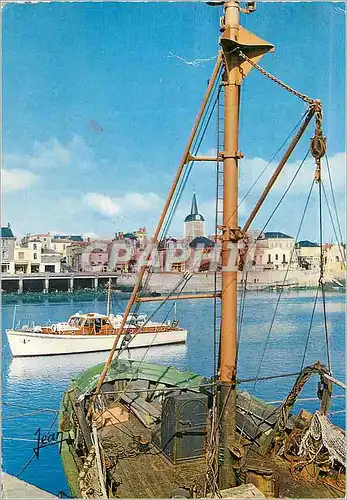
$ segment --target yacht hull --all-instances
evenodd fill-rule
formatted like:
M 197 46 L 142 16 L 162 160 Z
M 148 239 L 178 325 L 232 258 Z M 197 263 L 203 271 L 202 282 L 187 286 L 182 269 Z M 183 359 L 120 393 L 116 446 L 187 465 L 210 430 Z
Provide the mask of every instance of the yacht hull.
M 48 334 L 7 329 L 6 332 L 9 345 L 11 352 L 14 357 L 40 356 L 51 355 L 71 354 L 104 351 L 108 351 L 112 348 L 116 335 L 70 335 Z M 157 333 L 141 333 L 134 335 L 129 344 L 129 348 L 134 348 L 181 343 L 186 343 L 187 330 L 180 329 L 178 330 L 170 330 Z M 125 336 L 121 334 L 117 347 L 119 349 Z

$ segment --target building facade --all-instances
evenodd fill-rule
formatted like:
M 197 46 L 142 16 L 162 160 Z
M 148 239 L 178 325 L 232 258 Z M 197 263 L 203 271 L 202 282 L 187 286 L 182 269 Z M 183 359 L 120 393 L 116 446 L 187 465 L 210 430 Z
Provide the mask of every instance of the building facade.
M 15 270 L 14 257 L 14 252 L 16 240 L 11 228 L 10 223 L 5 227 L 1 227 L 1 272 L 4 273 L 14 274 Z
M 296 243 L 296 251 L 298 262 L 298 266 L 303 269 L 308 270 L 319 270 L 320 266 L 321 254 L 320 244 L 319 246 L 318 243 L 312 242 L 308 240 L 303 240 Z
M 39 233 L 37 234 L 28 234 L 22 239 L 22 243 L 26 244 L 31 241 L 40 241 L 42 245 L 42 250 L 50 250 L 55 252 L 61 254 L 64 263 L 66 262 L 67 254 L 67 248 L 73 244 L 77 242 L 83 242 L 83 239 L 81 235 L 65 235 L 46 233 Z
M 15 246 L 14 253 L 14 274 L 25 274 L 48 273 L 61 273 L 61 254 L 53 250 L 48 249 L 39 239 L 29 241 L 26 243 Z
M 345 274 L 346 267 L 345 264 L 346 260 L 345 253 L 345 249 L 344 245 L 332 244 L 324 244 L 323 248 L 324 268 L 326 273 L 332 276 L 340 277 Z
M 280 232 L 263 232 L 258 238 L 255 244 L 255 248 L 253 257 L 253 267 L 259 270 L 285 270 L 289 267 L 291 269 L 296 269 L 298 266 L 297 254 L 295 250 L 295 238 Z

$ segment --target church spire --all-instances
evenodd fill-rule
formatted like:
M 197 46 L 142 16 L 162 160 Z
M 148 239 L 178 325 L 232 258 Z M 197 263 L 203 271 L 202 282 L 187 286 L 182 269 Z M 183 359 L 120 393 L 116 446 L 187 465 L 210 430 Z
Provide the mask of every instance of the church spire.
M 191 209 L 191 215 L 198 215 L 199 212 L 198 211 L 197 202 L 195 192 L 193 194 Z
M 198 211 L 197 201 L 196 197 L 195 192 L 193 194 L 191 208 L 191 213 L 185 218 L 185 222 L 195 222 L 197 221 L 204 222 L 204 218 Z

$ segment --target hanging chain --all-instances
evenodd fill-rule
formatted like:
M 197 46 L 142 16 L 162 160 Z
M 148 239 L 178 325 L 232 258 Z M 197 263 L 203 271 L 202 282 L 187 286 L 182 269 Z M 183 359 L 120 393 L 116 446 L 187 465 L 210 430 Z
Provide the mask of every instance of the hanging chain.
M 279 79 L 254 62 L 248 57 L 240 50 L 238 55 L 250 64 L 262 74 L 279 85 L 286 90 L 310 105 L 315 104 L 317 101 L 311 98 L 304 94 L 297 91 L 288 85 L 283 82 Z
M 311 139 L 311 153 L 315 160 L 316 166 L 314 178 L 317 183 L 321 181 L 321 159 L 324 155 L 326 151 L 326 138 L 323 134 L 322 129 L 322 111 L 321 100 L 313 99 L 304 94 L 297 91 L 270 73 L 253 61 L 240 50 L 239 51 L 239 56 L 250 64 L 262 74 L 298 98 L 309 104 L 309 106 L 314 108 L 315 112 L 316 125 L 315 128 L 315 135 Z

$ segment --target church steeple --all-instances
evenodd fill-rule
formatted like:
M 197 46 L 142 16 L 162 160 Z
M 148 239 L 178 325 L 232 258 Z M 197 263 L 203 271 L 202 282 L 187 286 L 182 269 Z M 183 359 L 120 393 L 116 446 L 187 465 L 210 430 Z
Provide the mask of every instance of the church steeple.
M 196 215 L 198 214 L 198 210 L 196 196 L 194 191 L 193 195 L 191 209 L 191 215 Z
M 185 219 L 185 223 L 184 234 L 185 239 L 190 241 L 197 237 L 204 235 L 204 218 L 198 211 L 198 207 L 195 192 L 193 194 L 191 208 L 191 212 Z
M 198 221 L 204 222 L 204 218 L 198 211 L 197 201 L 196 197 L 195 192 L 193 194 L 191 208 L 191 213 L 185 218 L 185 222 L 189 222 Z

